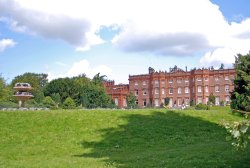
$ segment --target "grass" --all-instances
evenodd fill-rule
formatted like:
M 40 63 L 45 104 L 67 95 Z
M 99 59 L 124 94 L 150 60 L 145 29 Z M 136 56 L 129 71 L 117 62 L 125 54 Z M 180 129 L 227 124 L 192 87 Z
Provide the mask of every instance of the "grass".
M 243 152 L 238 152 L 233 149 L 230 143 L 225 140 L 226 132 L 224 128 L 219 125 L 222 120 L 230 122 L 243 119 L 242 117 L 233 115 L 230 113 L 228 108 L 216 108 L 209 111 L 197 111 L 193 110 L 173 111 L 162 109 L 126 110 L 75 110 L 8 112 L 0 112 L 0 167 L 17 167 L 21 168 L 38 167 L 84 167 L 88 168 L 115 167 L 161 167 L 210 167 L 249 167 L 250 163 L 250 146 Z

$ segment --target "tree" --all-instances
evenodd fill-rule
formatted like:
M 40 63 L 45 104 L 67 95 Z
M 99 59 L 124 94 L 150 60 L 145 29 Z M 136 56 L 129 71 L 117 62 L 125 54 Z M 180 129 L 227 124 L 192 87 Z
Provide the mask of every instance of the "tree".
M 209 97 L 208 98 L 208 105 L 213 104 L 211 105 L 215 105 L 215 95 L 214 97 L 213 93 L 210 93 Z
M 250 111 L 250 54 L 244 55 L 238 54 L 235 58 L 235 62 L 234 66 L 236 71 L 236 77 L 234 81 L 234 86 L 235 84 L 234 90 L 231 95 L 231 108 L 233 109 L 246 111 Z
M 219 69 L 222 70 L 224 69 L 224 64 L 222 62 L 221 65 Z
M 52 93 L 51 96 L 52 100 L 55 102 L 57 107 L 58 107 L 61 102 L 61 98 L 59 93 Z
M 41 103 L 44 97 L 43 90 L 43 89 L 48 82 L 48 78 L 47 80 L 48 75 L 46 74 L 41 73 L 41 74 L 36 73 L 32 73 L 28 72 L 21 75 L 16 76 L 12 81 L 11 83 L 11 87 L 15 87 L 13 86 L 17 83 L 28 83 L 32 85 L 33 90 L 31 91 L 34 96 L 34 100 L 35 99 L 37 103 Z
M 57 106 L 56 105 L 56 104 L 50 96 L 46 96 L 43 100 L 44 101 L 42 101 L 45 106 L 49 108 Z
M 76 106 L 75 102 L 72 98 L 68 97 L 68 99 L 67 97 L 63 103 L 63 108 L 66 109 L 72 109 L 76 108 Z
M 99 73 L 95 75 L 92 80 L 95 85 L 102 85 L 102 81 L 103 82 L 105 77 L 108 77 L 105 75 L 100 76 L 100 73 Z
M 131 91 L 128 97 L 127 95 L 126 101 L 127 99 L 127 107 L 131 108 L 135 108 L 136 106 L 136 98 Z
M 11 88 L 8 86 L 7 85 L 3 77 L 0 76 L 0 101 L 8 101 L 12 100 L 13 95 L 12 92 Z

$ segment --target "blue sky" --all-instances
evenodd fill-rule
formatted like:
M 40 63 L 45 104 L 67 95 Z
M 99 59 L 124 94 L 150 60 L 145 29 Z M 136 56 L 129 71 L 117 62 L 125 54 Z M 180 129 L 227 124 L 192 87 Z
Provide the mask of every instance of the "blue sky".
M 128 75 L 147 73 L 149 65 L 157 70 L 168 70 L 175 65 L 183 68 L 206 67 L 211 66 L 218 67 L 222 62 L 227 67 L 231 67 L 234 60 L 234 55 L 238 53 L 247 54 L 250 49 L 250 11 L 246 8 L 250 7 L 250 0 L 191 0 L 187 1 L 179 0 L 172 1 L 168 0 L 149 0 L 145 1 L 121 0 L 108 0 L 104 2 L 95 0 L 76 0 L 72 1 L 66 0 L 43 1 L 25 0 L 0 0 L 0 74 L 9 82 L 16 76 L 26 72 L 47 73 L 50 80 L 60 77 L 70 77 L 84 73 L 91 78 L 98 72 L 119 83 L 128 83 Z

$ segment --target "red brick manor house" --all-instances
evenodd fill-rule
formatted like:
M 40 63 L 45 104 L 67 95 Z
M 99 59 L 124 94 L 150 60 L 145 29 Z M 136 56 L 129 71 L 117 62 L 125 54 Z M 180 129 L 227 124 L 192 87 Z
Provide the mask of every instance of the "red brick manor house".
M 175 66 L 174 68 L 170 68 L 169 72 L 165 71 L 166 72 L 161 71 L 157 72 L 153 68 L 149 67 L 148 74 L 134 75 L 129 75 L 129 85 L 125 84 L 115 85 L 114 81 L 110 81 L 104 82 L 107 94 L 111 95 L 115 103 L 118 107 L 123 108 L 127 106 L 126 101 L 126 97 L 131 91 L 136 97 L 136 102 L 139 107 L 159 107 L 163 103 L 165 98 L 168 97 L 170 100 L 170 106 L 180 106 L 184 103 L 185 105 L 189 106 L 191 100 L 196 104 L 203 103 L 203 104 L 207 103 L 209 95 L 212 93 L 215 97 L 216 105 L 219 105 L 220 101 L 228 103 L 230 102 L 230 92 L 234 89 L 233 80 L 236 74 L 234 69 L 224 69 L 214 70 L 213 68 L 193 69 L 189 71 L 185 70 L 185 71 Z

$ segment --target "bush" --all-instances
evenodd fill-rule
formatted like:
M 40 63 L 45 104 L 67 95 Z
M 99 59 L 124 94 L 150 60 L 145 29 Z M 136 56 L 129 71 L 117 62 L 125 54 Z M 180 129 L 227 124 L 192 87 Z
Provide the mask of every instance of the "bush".
M 47 96 L 43 99 L 42 103 L 48 108 L 55 107 L 56 105 L 56 104 L 53 99 L 49 96 Z
M 197 110 L 209 110 L 210 108 L 210 106 L 203 104 L 199 103 L 201 104 L 196 105 L 195 108 Z
M 75 101 L 71 98 L 70 97 L 66 98 L 66 99 L 63 103 L 63 109 L 72 109 L 76 108 L 76 106 Z
M 194 106 L 195 105 L 194 100 L 191 100 L 190 102 L 190 106 Z
M 18 104 L 10 101 L 1 101 L 0 104 L 0 108 L 18 108 Z

